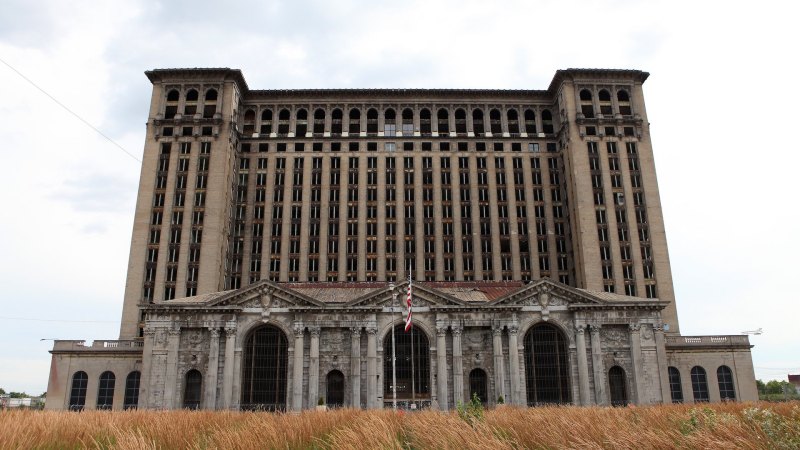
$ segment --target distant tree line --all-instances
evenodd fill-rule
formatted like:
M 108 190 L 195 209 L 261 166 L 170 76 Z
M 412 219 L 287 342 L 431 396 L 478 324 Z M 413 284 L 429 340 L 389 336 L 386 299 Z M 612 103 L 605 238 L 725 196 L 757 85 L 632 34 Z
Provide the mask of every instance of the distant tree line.
M 787 381 L 771 380 L 765 383 L 761 379 L 756 380 L 760 400 L 773 401 L 777 401 L 800 400 L 800 394 L 795 386 Z

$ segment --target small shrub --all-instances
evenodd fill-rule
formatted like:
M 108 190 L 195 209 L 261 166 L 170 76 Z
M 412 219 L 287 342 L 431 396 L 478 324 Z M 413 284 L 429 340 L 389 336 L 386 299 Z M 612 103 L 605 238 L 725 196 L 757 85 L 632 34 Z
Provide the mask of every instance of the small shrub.
M 504 399 L 503 395 L 500 395 L 497 400 L 497 404 L 499 405 L 504 404 Z
M 484 409 L 481 401 L 475 392 L 473 394 L 472 399 L 465 405 L 458 401 L 457 410 L 458 416 L 463 420 L 472 426 L 474 426 L 474 422 L 483 421 L 484 417 Z

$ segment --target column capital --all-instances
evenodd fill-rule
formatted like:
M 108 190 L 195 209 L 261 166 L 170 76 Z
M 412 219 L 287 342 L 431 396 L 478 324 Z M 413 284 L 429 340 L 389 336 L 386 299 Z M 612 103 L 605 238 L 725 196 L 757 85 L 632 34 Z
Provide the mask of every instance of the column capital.
M 143 332 L 145 336 L 152 337 L 156 335 L 157 329 L 153 327 L 149 326 L 145 326 Z
M 652 324 L 653 330 L 655 332 L 664 332 L 664 324 L 661 322 L 656 322 L 658 323 Z
M 310 334 L 312 338 L 318 338 L 320 334 L 321 330 L 321 327 L 317 326 L 311 326 L 313 327 L 308 327 L 309 331 Z
M 360 337 L 362 331 L 362 327 L 358 326 L 353 326 L 355 327 L 350 327 L 350 332 L 353 338 L 354 337 Z
M 629 329 L 631 333 L 637 333 L 640 331 L 641 325 L 638 323 L 633 323 L 629 324 Z
M 496 325 L 492 327 L 492 334 L 495 336 L 501 336 L 503 331 L 503 326 L 501 325 Z
M 305 329 L 305 327 L 301 324 L 295 324 L 293 328 L 293 332 L 296 338 L 303 337 Z
M 237 330 L 235 326 L 227 326 L 223 329 L 225 329 L 226 337 L 230 337 L 228 338 L 235 337 L 235 335 Z
M 587 328 L 587 326 L 585 325 L 577 325 L 576 324 L 575 329 L 576 334 L 581 335 L 583 335 L 585 332 Z
M 508 327 L 509 334 L 511 334 L 515 335 L 518 333 L 519 329 L 519 328 L 518 324 L 514 323 L 513 324 L 509 324 Z
M 370 336 L 375 336 L 377 333 L 377 328 L 375 327 L 368 327 L 367 326 L 366 331 Z
M 180 336 L 181 332 L 180 328 L 176 328 L 178 329 L 169 329 L 168 331 L 168 335 L 171 337 L 175 337 Z
M 437 336 L 442 337 L 446 336 L 447 331 L 448 327 L 445 325 L 437 325 L 436 330 Z
M 220 329 L 216 327 L 210 327 L 209 330 L 210 336 L 213 338 L 218 338 L 220 334 Z
M 602 325 L 600 324 L 588 324 L 587 327 L 589 328 L 590 332 L 594 334 L 598 334 L 601 330 Z
M 463 330 L 463 326 L 459 324 L 457 325 L 451 325 L 451 332 L 453 335 L 454 336 L 459 336 L 462 334 Z

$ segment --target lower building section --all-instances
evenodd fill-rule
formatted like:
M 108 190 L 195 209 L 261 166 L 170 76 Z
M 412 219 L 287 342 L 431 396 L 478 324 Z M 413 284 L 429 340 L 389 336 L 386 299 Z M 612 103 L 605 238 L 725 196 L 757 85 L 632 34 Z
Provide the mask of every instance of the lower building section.
M 660 315 L 666 302 L 576 289 L 548 280 L 533 282 L 433 282 L 392 285 L 381 283 L 275 283 L 262 281 L 242 289 L 142 306 L 146 320 L 143 341 L 95 341 L 90 347 L 79 341 L 57 341 L 54 346 L 47 409 L 121 409 L 125 408 L 180 409 L 304 410 L 322 403 L 332 407 L 382 408 L 394 406 L 448 410 L 476 395 L 485 404 L 541 405 L 546 404 L 606 405 L 758 399 L 747 336 L 716 336 L 688 337 L 665 334 Z M 413 301 L 411 329 L 405 330 L 406 307 L 402 306 L 410 290 Z

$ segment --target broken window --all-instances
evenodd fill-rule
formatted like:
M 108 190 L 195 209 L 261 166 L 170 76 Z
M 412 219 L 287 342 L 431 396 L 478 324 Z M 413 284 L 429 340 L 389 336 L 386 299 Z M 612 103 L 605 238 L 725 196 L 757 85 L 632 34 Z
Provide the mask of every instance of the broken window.
M 350 110 L 349 117 L 349 128 L 348 130 L 349 134 L 353 134 L 357 135 L 360 134 L 360 119 L 361 115 L 359 109 L 354 108 Z
M 438 129 L 437 127 L 439 136 L 445 136 L 449 135 L 449 112 L 444 108 L 442 108 L 437 111 Z
M 260 133 L 266 135 L 271 134 L 273 129 L 273 114 L 271 109 L 265 109 L 261 115 L 261 120 Z
M 475 109 L 472 114 L 473 118 L 473 129 L 475 136 L 483 136 L 485 133 L 483 119 L 483 112 L 479 109 Z
M 466 112 L 460 108 L 455 111 L 455 122 L 456 132 L 458 136 L 462 136 L 466 135 L 467 131 L 466 122 Z
M 295 137 L 305 137 L 307 130 L 307 123 L 308 115 L 307 110 L 303 109 L 299 109 L 296 114 Z
M 204 118 L 212 118 L 216 112 L 216 108 L 217 92 L 215 89 L 209 89 L 205 95 L 205 99 L 203 115 Z
M 608 91 L 603 89 L 598 92 L 598 96 L 600 109 L 600 113 L 607 117 L 613 116 L 611 101 L 611 97 Z
M 490 112 L 490 130 L 493 135 L 498 135 L 502 134 L 501 113 L 496 109 L 492 109 Z
M 420 112 L 420 132 L 422 136 L 431 136 L 431 115 L 430 110 L 426 109 L 422 109 Z
M 525 124 L 525 132 L 529 135 L 536 134 L 535 112 L 531 109 L 527 109 L 524 114 Z
M 628 116 L 632 114 L 630 100 L 628 93 L 624 90 L 619 90 L 617 93 L 617 97 L 619 109 L 619 113 L 624 116 Z
M 287 136 L 289 131 L 290 123 L 289 125 L 290 117 L 290 113 L 288 109 L 283 109 L 279 112 L 278 123 L 278 131 L 277 129 L 278 136 Z
M 519 122 L 518 118 L 518 114 L 516 110 L 512 109 L 507 111 L 508 127 L 508 131 L 511 136 L 518 136 L 520 132 Z
M 378 113 L 376 109 L 370 108 L 367 112 L 367 129 L 366 131 L 368 136 L 377 136 L 378 130 Z
M 542 124 L 543 132 L 549 134 L 554 134 L 554 128 L 553 124 L 552 113 L 548 110 L 543 110 L 541 114 L 542 120 Z
M 580 90 L 580 104 L 581 112 L 585 118 L 594 118 L 594 111 L 592 95 L 590 91 L 586 89 Z

